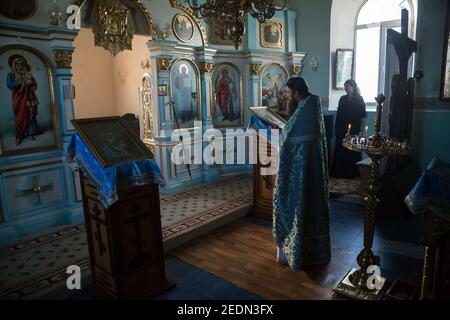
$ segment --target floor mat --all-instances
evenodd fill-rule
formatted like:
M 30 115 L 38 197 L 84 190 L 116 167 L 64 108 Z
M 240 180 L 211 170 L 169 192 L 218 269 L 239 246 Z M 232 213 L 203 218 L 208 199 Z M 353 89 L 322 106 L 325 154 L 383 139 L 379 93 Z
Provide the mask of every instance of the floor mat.
M 89 263 L 87 242 L 84 224 L 64 228 L 4 249 L 0 250 L 0 299 L 20 299 L 38 297 L 40 292 L 47 291 L 67 277 L 66 268 L 70 265 L 78 265 L 83 270 L 89 270 Z M 226 219 L 242 209 L 250 208 L 252 204 L 252 177 L 242 175 L 219 182 L 202 186 L 171 196 L 161 196 L 161 215 L 163 238 L 165 244 L 179 238 L 177 245 L 195 236 L 195 233 L 206 225 L 212 225 L 220 219 Z

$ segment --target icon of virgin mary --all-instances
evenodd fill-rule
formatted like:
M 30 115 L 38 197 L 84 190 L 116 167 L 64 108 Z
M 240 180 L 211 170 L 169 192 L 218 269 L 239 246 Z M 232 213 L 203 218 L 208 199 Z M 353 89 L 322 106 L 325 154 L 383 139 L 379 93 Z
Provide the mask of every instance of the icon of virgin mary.
M 39 128 L 36 118 L 38 111 L 39 102 L 36 95 L 37 83 L 31 72 L 31 67 L 23 55 L 15 54 L 10 56 L 8 61 L 11 71 L 7 76 L 7 86 L 12 92 L 12 110 L 14 114 L 15 121 L 14 125 L 16 138 L 16 145 L 20 145 L 25 138 L 35 141 L 35 136 L 43 133 Z

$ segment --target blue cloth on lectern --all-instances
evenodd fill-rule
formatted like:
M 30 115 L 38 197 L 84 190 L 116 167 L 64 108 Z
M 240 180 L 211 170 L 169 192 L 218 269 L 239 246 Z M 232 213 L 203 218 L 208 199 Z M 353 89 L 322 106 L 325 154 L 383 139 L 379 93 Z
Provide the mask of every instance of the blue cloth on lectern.
M 254 129 L 258 132 L 262 129 L 266 130 L 267 134 L 267 139 L 270 143 L 271 139 L 271 130 L 272 128 L 264 121 L 255 115 L 252 115 L 249 123 L 248 128 Z
M 257 130 L 262 129 L 270 130 L 270 126 L 264 121 L 255 115 L 252 115 L 250 121 L 248 128 L 259 129 Z
M 99 200 L 106 209 L 118 200 L 117 185 L 140 186 L 153 183 L 164 186 L 165 182 L 160 172 L 158 165 L 154 159 L 142 159 L 118 164 L 105 168 L 102 167 L 90 150 L 76 132 L 72 137 L 66 151 L 66 158 L 70 161 L 76 160 L 83 171 L 96 186 L 99 190 Z
M 409 194 L 405 197 L 405 202 L 411 212 L 417 214 L 425 212 L 430 204 L 443 208 L 450 209 L 450 164 L 443 161 L 435 157 L 430 163 Z

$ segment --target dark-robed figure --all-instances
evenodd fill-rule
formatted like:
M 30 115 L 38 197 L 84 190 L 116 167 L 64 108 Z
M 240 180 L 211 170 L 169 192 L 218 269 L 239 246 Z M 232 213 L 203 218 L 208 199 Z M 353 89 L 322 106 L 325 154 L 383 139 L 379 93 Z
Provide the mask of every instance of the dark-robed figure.
M 327 152 L 325 130 L 319 97 L 310 93 L 308 86 L 303 78 L 295 77 L 287 81 L 288 93 L 292 114 L 281 135 L 278 171 L 274 190 L 273 203 L 273 234 L 277 247 L 277 262 L 289 264 L 290 268 L 296 271 L 300 270 L 305 266 L 327 263 L 330 261 L 329 206 Z
M 361 132 L 361 119 L 366 117 L 366 110 L 365 103 L 360 93 L 359 88 L 354 80 L 347 80 L 344 85 L 347 94 L 342 96 L 339 101 L 335 125 L 336 139 L 335 149 L 331 174 L 334 178 L 343 178 L 352 179 L 358 176 L 358 170 L 356 165 L 361 159 L 361 153 L 348 150 L 342 146 L 342 141 L 348 131 L 348 126 L 351 125 L 350 134 L 357 134 Z

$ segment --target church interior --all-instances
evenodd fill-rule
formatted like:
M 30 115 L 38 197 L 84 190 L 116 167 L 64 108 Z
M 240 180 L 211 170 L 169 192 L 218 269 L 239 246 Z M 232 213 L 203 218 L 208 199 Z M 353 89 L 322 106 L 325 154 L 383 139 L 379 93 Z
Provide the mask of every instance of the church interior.
M 17 0 L 0 2 L 0 300 L 90 300 L 105 299 L 210 300 L 450 300 L 450 0 L 294 0 L 256 1 L 168 0 Z M 262 163 L 261 152 L 275 162 L 280 149 L 250 138 L 255 122 L 289 124 L 288 79 L 304 77 L 312 94 L 319 96 L 326 138 L 326 156 L 331 261 L 296 271 L 277 261 L 277 247 L 273 235 L 272 201 L 277 173 L 261 174 L 270 163 Z M 344 110 L 349 78 L 359 84 L 352 89 L 363 99 L 361 112 Z M 252 163 L 250 153 L 258 143 L 259 158 Z M 351 276 L 362 270 L 364 285 Z M 238 143 L 225 139 L 231 131 Z M 278 142 L 273 134 L 268 140 Z

